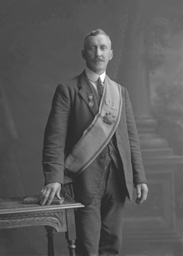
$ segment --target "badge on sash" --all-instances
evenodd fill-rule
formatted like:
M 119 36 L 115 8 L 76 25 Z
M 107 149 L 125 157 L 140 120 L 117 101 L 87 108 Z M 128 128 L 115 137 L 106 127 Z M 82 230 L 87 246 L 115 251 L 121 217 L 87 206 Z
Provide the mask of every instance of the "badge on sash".
M 115 118 L 117 117 L 110 112 L 106 112 L 105 116 L 103 118 L 103 122 L 105 122 L 107 124 L 111 125 L 117 120 Z

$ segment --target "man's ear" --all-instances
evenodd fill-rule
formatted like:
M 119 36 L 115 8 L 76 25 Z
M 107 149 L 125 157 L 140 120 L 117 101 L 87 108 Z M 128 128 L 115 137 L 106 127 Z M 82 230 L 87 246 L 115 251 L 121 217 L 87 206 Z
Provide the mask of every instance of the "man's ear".
M 113 50 L 111 50 L 109 59 L 112 60 L 113 56 Z
M 83 49 L 82 52 L 82 57 L 85 61 L 86 58 L 85 55 L 85 51 Z

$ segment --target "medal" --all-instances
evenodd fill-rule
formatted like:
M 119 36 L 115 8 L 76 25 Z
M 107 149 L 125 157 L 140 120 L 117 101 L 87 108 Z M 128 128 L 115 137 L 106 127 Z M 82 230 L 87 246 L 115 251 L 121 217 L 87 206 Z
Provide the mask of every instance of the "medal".
M 90 101 L 89 104 L 90 107 L 93 107 L 94 103 L 93 101 Z
M 114 115 L 110 112 L 106 112 L 105 116 L 103 118 L 103 122 L 105 122 L 107 124 L 112 125 L 115 121 L 116 116 Z
M 92 107 L 93 107 L 94 103 L 93 98 L 94 100 L 94 95 L 92 94 L 88 94 L 89 106 Z

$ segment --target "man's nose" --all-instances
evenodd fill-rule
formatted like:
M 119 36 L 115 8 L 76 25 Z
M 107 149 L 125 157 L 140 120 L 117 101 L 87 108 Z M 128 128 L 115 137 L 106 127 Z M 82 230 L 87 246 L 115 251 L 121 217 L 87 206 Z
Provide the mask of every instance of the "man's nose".
M 100 48 L 96 48 L 96 53 L 95 53 L 97 57 L 100 56 L 101 56 L 102 52 Z

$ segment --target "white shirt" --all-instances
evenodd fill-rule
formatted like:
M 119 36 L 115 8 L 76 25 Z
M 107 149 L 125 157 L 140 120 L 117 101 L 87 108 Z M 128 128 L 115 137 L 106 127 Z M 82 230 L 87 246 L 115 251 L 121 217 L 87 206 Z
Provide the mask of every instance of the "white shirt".
M 86 66 L 85 70 L 87 77 L 93 86 L 96 91 L 97 91 L 97 89 L 96 84 L 99 77 L 100 77 L 100 78 L 102 82 L 103 83 L 105 79 L 106 73 L 107 72 L 105 72 L 100 75 L 99 75 L 91 70 L 87 67 Z

